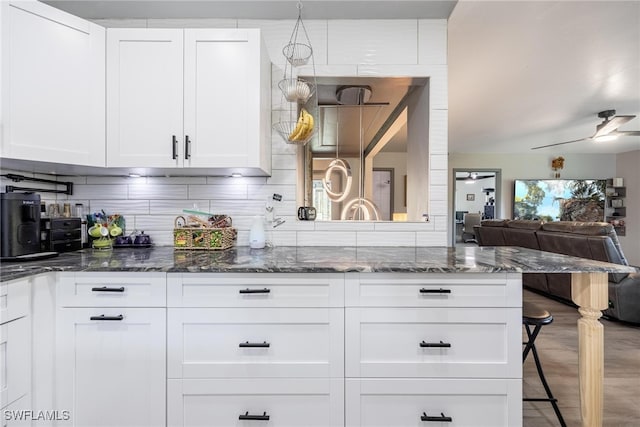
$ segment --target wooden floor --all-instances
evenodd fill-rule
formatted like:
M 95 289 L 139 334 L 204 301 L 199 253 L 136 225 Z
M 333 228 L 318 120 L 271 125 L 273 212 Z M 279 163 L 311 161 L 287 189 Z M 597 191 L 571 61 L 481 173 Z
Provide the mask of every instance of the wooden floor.
M 548 310 L 554 317 L 554 322 L 543 327 L 536 341 L 536 346 L 540 356 L 545 375 L 553 393 L 558 400 L 560 409 L 568 426 L 580 426 L 580 420 L 577 355 L 578 343 L 576 321 L 580 317 L 576 309 L 531 292 L 524 291 L 523 298 Z M 619 427 L 623 426 L 636 427 L 640 426 L 640 327 L 602 319 L 605 345 L 604 360 L 604 427 Z M 523 402 L 524 427 L 560 426 L 550 403 L 542 402 Z M 530 354 L 523 369 L 523 392 L 525 397 L 545 397 L 535 367 L 533 359 Z

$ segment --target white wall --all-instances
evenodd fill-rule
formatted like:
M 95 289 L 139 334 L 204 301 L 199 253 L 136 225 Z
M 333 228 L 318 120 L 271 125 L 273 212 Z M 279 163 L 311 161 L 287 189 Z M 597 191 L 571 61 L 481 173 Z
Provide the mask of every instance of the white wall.
M 374 159 L 374 168 L 390 168 L 394 170 L 394 212 L 399 213 L 403 213 L 407 211 L 407 208 L 405 204 L 405 189 L 404 178 L 407 173 L 407 153 L 397 152 L 379 152 Z
M 455 191 L 455 210 L 464 211 L 483 214 L 486 201 L 486 194 L 482 190 L 485 188 L 495 188 L 495 178 L 487 178 L 479 180 L 467 184 L 465 181 L 457 181 L 453 184 Z M 474 201 L 467 201 L 467 194 L 474 194 Z M 491 193 L 490 197 L 494 197 L 494 193 Z
M 620 236 L 620 241 L 626 256 L 630 264 L 640 267 L 640 162 L 640 150 L 631 152 L 618 154 L 616 157 L 616 172 L 615 177 L 623 177 L 626 188 L 627 194 L 625 201 L 627 216 L 625 220 L 626 226 L 626 236 Z
M 253 215 L 263 213 L 266 199 L 274 193 L 283 194 L 283 202 L 276 206 L 276 214 L 288 220 L 274 231 L 276 245 L 315 245 L 356 246 L 379 245 L 402 246 L 430 246 L 447 244 L 447 128 L 448 106 L 447 83 L 447 20 L 312 20 L 304 22 L 314 49 L 316 74 L 326 76 L 422 76 L 430 78 L 429 145 L 429 211 L 431 223 L 304 222 L 296 219 L 297 162 L 296 146 L 285 144 L 277 134 L 272 134 L 272 178 L 167 177 L 131 178 L 86 176 L 60 179 L 74 181 L 74 195 L 69 198 L 71 203 L 82 202 L 93 211 L 103 209 L 109 213 L 123 213 L 129 228 L 142 229 L 151 234 L 158 244 L 171 244 L 174 217 L 195 203 L 203 210 L 231 215 L 239 231 L 239 245 L 248 245 L 248 231 Z M 272 61 L 273 121 L 277 121 L 286 110 L 280 103 L 280 93 L 276 83 L 283 77 L 284 57 L 281 49 L 288 42 L 296 20 L 219 20 L 201 19 L 181 20 L 134 19 L 130 20 L 94 20 L 105 27 L 191 27 L 261 28 Z M 308 75 L 313 69 L 301 67 L 299 73 Z M 67 196 L 58 196 L 58 200 L 64 201 Z

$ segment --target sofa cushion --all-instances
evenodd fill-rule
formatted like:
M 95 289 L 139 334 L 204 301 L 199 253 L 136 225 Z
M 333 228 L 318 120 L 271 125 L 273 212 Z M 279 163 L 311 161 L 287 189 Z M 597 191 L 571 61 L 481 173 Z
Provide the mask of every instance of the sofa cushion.
M 523 229 L 532 230 L 536 230 L 540 229 L 543 224 L 542 221 L 536 220 L 512 220 L 505 225 L 509 228 Z
M 584 235 L 609 235 L 613 231 L 613 227 L 611 224 L 604 222 L 587 222 L 565 221 L 555 221 L 542 224 L 542 231 L 560 232 Z
M 507 219 L 492 219 L 490 220 L 482 220 L 481 222 L 481 226 L 486 227 L 503 227 L 508 223 L 511 221 Z

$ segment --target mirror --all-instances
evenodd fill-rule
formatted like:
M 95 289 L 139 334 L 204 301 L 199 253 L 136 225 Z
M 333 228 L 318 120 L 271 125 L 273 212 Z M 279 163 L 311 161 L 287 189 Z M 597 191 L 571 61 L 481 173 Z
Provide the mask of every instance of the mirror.
M 304 148 L 304 205 L 316 207 L 316 219 L 325 221 L 350 220 L 423 221 L 428 205 L 428 169 L 429 101 L 428 78 L 406 77 L 317 77 L 318 126 L 316 134 Z

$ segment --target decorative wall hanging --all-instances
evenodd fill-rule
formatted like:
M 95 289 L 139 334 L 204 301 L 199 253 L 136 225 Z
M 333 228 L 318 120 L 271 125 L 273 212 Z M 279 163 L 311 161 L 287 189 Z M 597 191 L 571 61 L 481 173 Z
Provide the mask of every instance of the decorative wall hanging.
M 560 173 L 559 171 L 563 169 L 565 159 L 561 156 L 554 158 L 551 163 L 552 169 L 554 172 L 554 178 L 560 178 Z

